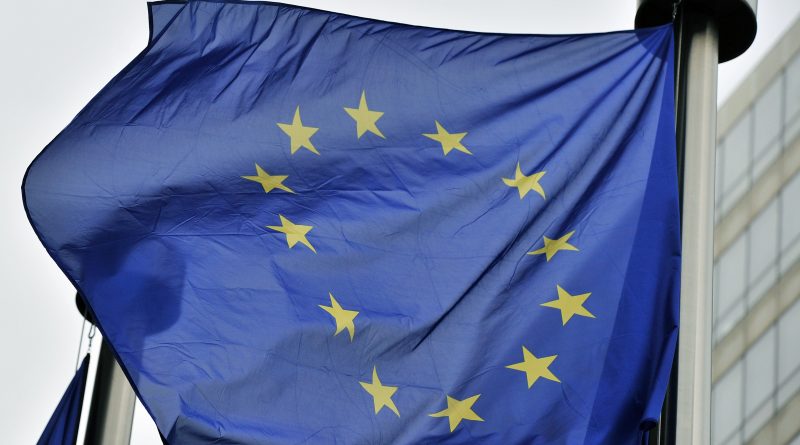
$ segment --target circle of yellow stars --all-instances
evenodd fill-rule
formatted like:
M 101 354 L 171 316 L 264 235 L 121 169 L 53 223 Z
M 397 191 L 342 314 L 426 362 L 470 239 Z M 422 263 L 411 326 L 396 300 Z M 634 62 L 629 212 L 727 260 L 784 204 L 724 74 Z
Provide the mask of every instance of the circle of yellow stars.
M 508 365 L 504 368 L 524 373 L 528 390 L 541 379 L 557 383 L 562 383 L 550 368 L 559 356 L 553 355 L 538 357 L 522 344 L 522 361 Z M 295 155 L 303 148 L 316 155 L 321 155 L 312 140 L 320 128 L 306 125 L 302 121 L 300 105 L 295 108 L 291 123 L 276 123 L 288 138 L 290 155 Z M 557 298 L 543 303 L 539 306 L 559 310 L 563 327 L 574 317 L 596 318 L 584 305 L 592 294 L 588 292 L 572 295 L 557 283 L 555 293 Z M 430 414 L 434 418 L 447 417 L 451 433 L 464 421 L 484 422 L 483 418 L 472 409 L 482 394 L 471 395 L 461 399 L 446 394 L 446 408 Z M 378 121 L 384 116 L 384 112 L 370 109 L 367 100 L 366 91 L 362 90 L 357 107 L 343 107 L 344 112 L 355 121 L 357 140 L 369 133 L 383 139 L 387 139 L 378 126 Z M 392 397 L 400 390 L 398 386 L 385 385 L 379 378 L 377 367 L 373 365 L 371 382 L 358 382 L 364 390 L 372 398 L 375 416 L 385 408 L 400 417 L 400 412 Z M 546 171 L 534 171 L 526 175 L 518 161 L 512 178 L 500 178 L 507 187 L 516 188 L 521 201 L 532 191 L 546 200 L 546 193 L 541 183 Z M 344 308 L 333 294 L 329 293 L 330 305 L 317 305 L 332 318 L 335 325 L 334 337 L 346 330 L 352 343 L 356 333 L 355 320 L 360 311 Z M 455 151 L 468 155 L 475 155 L 463 144 L 468 132 L 450 132 L 436 119 L 433 124 L 436 133 L 422 133 L 421 135 L 440 144 L 444 157 Z M 264 226 L 271 230 L 285 235 L 287 245 L 291 250 L 298 242 L 316 254 L 316 249 L 306 236 L 315 228 L 310 225 L 297 224 L 282 215 L 278 215 L 280 225 Z M 294 195 L 294 190 L 283 182 L 288 181 L 289 175 L 272 175 L 255 163 L 255 175 L 244 175 L 240 178 L 258 183 L 266 194 L 279 190 Z M 543 237 L 543 246 L 526 253 L 533 256 L 543 255 L 548 263 L 560 252 L 579 251 L 577 247 L 569 242 L 575 231 L 573 230 L 557 238 Z

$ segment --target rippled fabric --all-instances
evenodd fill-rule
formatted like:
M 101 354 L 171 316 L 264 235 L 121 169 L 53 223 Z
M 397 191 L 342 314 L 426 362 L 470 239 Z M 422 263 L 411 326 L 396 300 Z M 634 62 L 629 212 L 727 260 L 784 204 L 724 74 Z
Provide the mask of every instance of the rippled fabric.
M 413 27 L 270 3 L 192 1 L 151 5 L 152 38 L 147 48 L 104 88 L 31 165 L 22 188 L 31 223 L 50 254 L 84 296 L 144 405 L 169 443 L 264 444 L 518 444 L 635 444 L 660 411 L 675 345 L 680 254 L 673 118 L 672 33 L 669 27 L 591 35 L 546 36 L 487 34 Z
M 77 440 L 88 371 L 90 357 L 88 353 L 84 358 L 53 413 L 36 445 L 75 445 Z

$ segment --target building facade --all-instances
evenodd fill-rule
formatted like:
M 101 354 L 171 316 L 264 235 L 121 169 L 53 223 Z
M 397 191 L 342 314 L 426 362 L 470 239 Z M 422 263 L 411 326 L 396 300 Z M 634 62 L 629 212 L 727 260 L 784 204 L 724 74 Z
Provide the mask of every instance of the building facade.
M 712 445 L 762 444 L 767 445 L 800 445 L 800 23 L 799 19 L 772 49 L 719 110 L 715 208 L 713 341 L 712 366 Z

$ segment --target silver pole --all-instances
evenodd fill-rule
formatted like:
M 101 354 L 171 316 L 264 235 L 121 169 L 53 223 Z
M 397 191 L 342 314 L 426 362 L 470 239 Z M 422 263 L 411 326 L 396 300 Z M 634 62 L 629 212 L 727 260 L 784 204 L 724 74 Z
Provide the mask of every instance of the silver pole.
M 681 57 L 678 73 L 678 93 L 677 136 L 679 157 L 682 169 L 682 257 L 680 327 L 679 336 L 675 444 L 697 445 L 710 443 L 711 361 L 713 226 L 716 125 L 716 104 L 718 52 L 718 31 L 714 18 L 704 13 L 684 7 L 680 15 L 679 45 Z
M 116 361 L 110 348 L 103 339 L 99 356 L 92 398 L 85 436 L 84 445 L 128 445 L 130 441 L 136 397 L 126 377 Z

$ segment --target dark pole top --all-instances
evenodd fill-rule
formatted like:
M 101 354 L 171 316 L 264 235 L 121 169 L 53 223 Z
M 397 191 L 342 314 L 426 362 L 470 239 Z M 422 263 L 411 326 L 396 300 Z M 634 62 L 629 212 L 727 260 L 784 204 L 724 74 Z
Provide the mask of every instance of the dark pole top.
M 714 17 L 719 31 L 719 59 L 720 63 L 736 58 L 747 50 L 755 38 L 757 27 L 756 16 L 757 0 L 682 0 L 681 7 L 689 8 L 696 11 L 705 12 Z M 637 0 L 638 6 L 635 21 L 636 28 L 655 26 L 671 22 L 673 15 L 674 4 L 680 0 Z
M 82 295 L 78 292 L 76 292 L 75 299 L 77 309 L 81 316 L 85 317 L 86 321 L 92 324 L 96 324 L 95 323 L 92 311 L 88 309 L 85 301 Z

